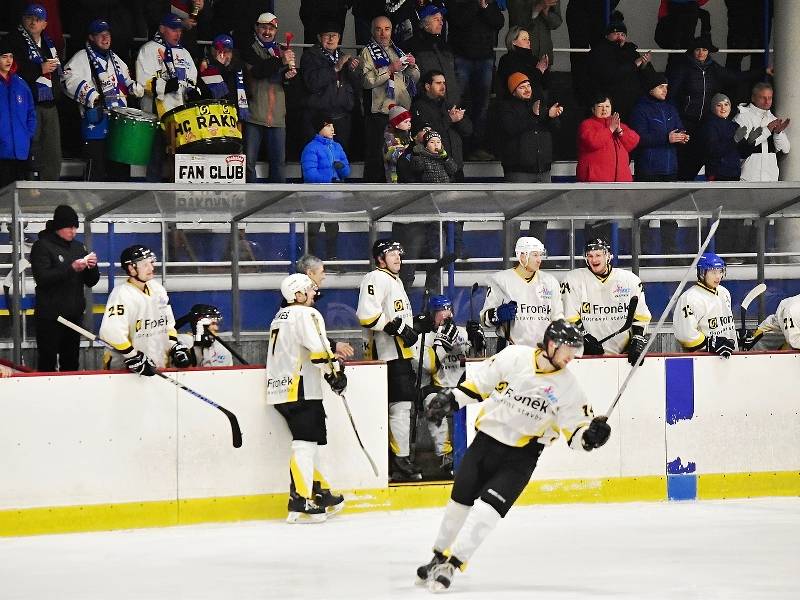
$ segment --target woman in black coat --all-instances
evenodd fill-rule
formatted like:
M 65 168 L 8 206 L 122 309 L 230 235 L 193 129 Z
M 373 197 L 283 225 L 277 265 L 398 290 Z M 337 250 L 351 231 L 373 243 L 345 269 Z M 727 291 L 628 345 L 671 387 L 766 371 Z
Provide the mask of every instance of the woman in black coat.
M 546 56 L 539 58 L 533 55 L 531 48 L 530 33 L 522 27 L 516 26 L 510 28 L 506 36 L 505 43 L 508 53 L 500 57 L 497 68 L 495 80 L 497 98 L 506 98 L 511 97 L 506 85 L 509 76 L 514 73 L 519 72 L 528 76 L 536 98 L 543 98 L 546 85 L 544 74 L 548 67 L 549 63 Z

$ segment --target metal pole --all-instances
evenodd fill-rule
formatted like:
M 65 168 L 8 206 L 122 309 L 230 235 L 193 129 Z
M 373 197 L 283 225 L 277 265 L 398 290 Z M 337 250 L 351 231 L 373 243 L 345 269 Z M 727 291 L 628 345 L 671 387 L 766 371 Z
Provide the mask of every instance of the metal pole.
M 167 261 L 168 263 L 168 248 L 166 230 L 166 224 L 163 220 L 161 223 L 161 246 L 162 258 L 161 281 L 162 285 L 166 288 Z
M 454 241 L 456 227 L 456 223 L 450 220 L 447 224 L 447 252 L 453 254 L 455 251 L 455 239 Z M 455 288 L 455 278 L 454 274 L 455 268 L 455 262 L 451 262 L 448 266 L 448 296 L 451 300 L 454 298 Z
M 765 282 L 765 269 L 766 233 L 767 219 L 763 217 L 756 220 L 756 231 L 757 237 L 756 241 L 757 257 L 757 281 L 761 283 Z M 758 318 L 759 322 L 763 321 L 766 315 L 766 295 L 762 294 L 759 298 Z
M 569 263 L 570 265 L 570 270 L 575 269 L 575 224 L 574 219 L 570 219 L 569 249 L 570 255 Z
M 239 263 L 239 255 L 240 249 L 238 231 L 238 221 L 231 221 L 231 290 L 232 324 L 233 338 L 238 344 L 241 334 L 241 316 L 239 274 L 240 274 Z
M 83 322 L 85 327 L 90 330 L 94 330 L 93 324 L 93 310 L 94 302 L 92 289 L 84 285 L 84 293 L 85 303 L 88 310 L 84 314 Z M 92 250 L 93 237 L 91 229 L 92 219 L 88 214 L 84 220 L 84 244 L 90 253 Z
M 22 236 L 20 226 L 19 189 L 15 186 L 13 195 L 12 210 L 12 270 L 11 307 L 13 348 L 12 357 L 14 363 L 21 364 L 22 348 L 21 305 L 20 299 L 21 289 L 20 258 L 22 251 Z
M 634 218 L 632 222 L 631 233 L 632 233 L 631 256 L 631 271 L 639 276 L 640 265 L 641 243 L 641 228 L 644 222 L 650 224 L 646 221 L 643 222 L 640 218 Z
M 503 220 L 503 244 L 502 248 L 503 252 L 502 259 L 502 264 L 504 269 L 508 269 L 512 266 L 510 256 L 514 254 L 514 242 L 513 237 L 515 233 L 514 229 L 517 225 L 516 221 L 508 220 Z
M 289 245 L 288 252 L 288 257 L 290 262 L 289 271 L 290 274 L 294 272 L 297 261 L 299 257 L 297 255 L 297 240 L 296 223 L 292 222 L 289 225 L 289 232 L 288 241 Z M 306 252 L 310 253 L 312 251 L 308 246 L 308 223 L 304 223 L 305 244 Z
M 619 245 L 619 224 L 615 221 L 611 223 L 610 237 L 611 237 L 610 241 L 612 249 L 613 261 L 612 265 L 616 266 L 618 265 Z
M 763 67 L 766 68 L 769 66 L 769 54 L 771 25 L 770 12 L 770 7 L 772 0 L 763 0 L 763 18 L 762 23 L 763 45 L 764 49 L 763 58 Z

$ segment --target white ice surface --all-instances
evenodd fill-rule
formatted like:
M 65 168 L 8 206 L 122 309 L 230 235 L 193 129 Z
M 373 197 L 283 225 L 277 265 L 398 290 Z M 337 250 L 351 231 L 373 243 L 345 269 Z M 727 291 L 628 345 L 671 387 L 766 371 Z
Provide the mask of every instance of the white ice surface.
M 18 538 L 0 538 L 0 599 L 5 600 L 28 599 L 79 600 L 146 599 L 228 600 L 269 599 L 400 599 L 429 597 L 426 589 L 414 586 L 415 567 L 427 561 L 442 511 L 434 509 L 390 513 L 342 514 L 322 525 L 290 525 L 277 521 Z M 751 500 L 673 503 L 598 504 L 515 507 L 479 549 L 465 573 L 458 573 L 448 595 L 458 599 L 678 599 L 682 600 L 737 599 L 800 599 L 800 498 L 776 498 Z

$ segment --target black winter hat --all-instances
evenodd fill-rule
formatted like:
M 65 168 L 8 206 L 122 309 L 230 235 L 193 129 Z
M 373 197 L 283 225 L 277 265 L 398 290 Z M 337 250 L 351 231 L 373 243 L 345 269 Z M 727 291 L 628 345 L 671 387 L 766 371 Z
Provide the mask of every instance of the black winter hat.
M 11 43 L 10 36 L 7 35 L 0 38 L 0 55 L 7 54 L 13 54 L 13 49 Z
M 689 44 L 688 51 L 693 51 L 698 48 L 703 48 L 707 49 L 711 53 L 719 52 L 719 48 L 714 45 L 709 34 L 704 34 L 696 38 Z
M 312 126 L 317 134 L 328 124 L 332 124 L 333 120 L 328 114 L 322 113 L 317 113 L 312 116 Z
M 74 209 L 67 205 L 58 205 L 55 210 L 52 221 L 52 229 L 56 230 L 68 227 L 79 227 L 79 221 L 78 216 Z
M 649 91 L 660 85 L 668 83 L 668 80 L 666 76 L 651 69 L 646 69 L 643 74 L 643 78 L 645 86 L 645 89 Z

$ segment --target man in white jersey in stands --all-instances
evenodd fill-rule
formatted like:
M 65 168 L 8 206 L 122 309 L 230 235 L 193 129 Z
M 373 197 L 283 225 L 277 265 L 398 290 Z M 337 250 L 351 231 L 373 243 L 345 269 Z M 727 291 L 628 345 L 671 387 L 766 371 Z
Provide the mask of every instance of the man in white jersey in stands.
M 347 381 L 343 368 L 330 349 L 322 316 L 313 306 L 316 292 L 316 285 L 307 275 L 296 273 L 285 278 L 281 284 L 281 294 L 288 304 L 278 310 L 271 324 L 266 364 L 267 400 L 285 419 L 292 435 L 290 466 L 290 490 L 287 523 L 319 523 L 344 508 L 344 497 L 332 493 L 328 484 L 321 472 L 317 447 L 327 445 L 327 433 L 323 403 L 322 383 L 323 377 L 335 393 L 341 393 L 346 389 Z
M 521 237 L 516 241 L 515 252 L 518 262 L 515 268 L 502 271 L 489 278 L 487 294 L 481 314 L 481 322 L 488 327 L 495 327 L 498 335 L 498 350 L 502 346 L 510 343 L 534 346 L 541 341 L 544 332 L 550 322 L 563 317 L 562 301 L 558 282 L 555 277 L 540 270 L 542 260 L 546 255 L 545 246 L 535 237 Z
M 724 259 L 713 253 L 704 253 L 699 260 L 697 266 L 697 282 L 679 297 L 673 316 L 673 325 L 676 338 L 686 351 L 706 351 L 714 353 L 724 358 L 729 358 L 733 352 L 737 350 L 737 333 L 731 306 L 731 295 L 721 283 L 726 271 Z
M 180 333 L 177 339 L 189 349 L 191 362 L 191 366 L 204 367 L 208 368 L 212 367 L 233 366 L 233 355 L 217 338 L 219 331 L 219 324 L 222 320 L 222 313 L 216 306 L 205 304 L 196 304 L 191 307 L 190 313 L 177 321 L 189 322 L 191 329 L 189 334 Z M 176 322 L 176 328 L 180 330 L 181 324 Z
M 422 386 L 423 407 L 427 408 L 434 396 L 443 389 L 456 387 L 465 378 L 466 356 L 471 348 L 466 329 L 456 326 L 453 320 L 452 301 L 445 295 L 433 295 L 429 301 L 428 310 L 434 329 L 421 337 L 424 344 L 422 366 L 423 370 L 421 382 Z M 440 469 L 445 475 L 452 476 L 453 460 L 451 438 L 449 434 L 447 419 L 439 423 L 428 421 L 428 429 L 434 444 L 434 452 L 440 460 Z
M 392 454 L 390 476 L 393 481 L 417 481 L 422 479 L 421 471 L 410 459 L 410 434 L 412 405 L 416 398 L 416 380 L 412 364 L 414 351 L 419 335 L 414 329 L 411 305 L 399 275 L 404 251 L 401 244 L 394 240 L 376 240 L 372 250 L 376 268 L 365 275 L 360 286 L 357 316 L 363 329 L 365 360 L 383 360 L 387 362 L 390 449 Z
M 167 293 L 163 286 L 154 279 L 156 259 L 155 253 L 144 245 L 134 245 L 122 251 L 120 258 L 121 267 L 128 277 L 126 282 L 115 287 L 109 294 L 99 333 L 100 338 L 111 344 L 120 354 L 107 351 L 104 356 L 104 368 L 115 369 L 125 366 L 132 372 L 147 376 L 155 376 L 156 369 L 170 366 L 185 368 L 191 365 L 189 349 L 178 341 L 174 317 Z
M 456 569 L 463 570 L 479 546 L 511 508 L 530 480 L 541 452 L 563 433 L 570 448 L 588 452 L 605 444 L 611 432 L 605 416 L 594 417 L 587 397 L 567 365 L 582 349 L 583 337 L 577 327 L 561 319 L 551 323 L 545 330 L 542 341 L 537 348 L 521 345 L 510 346 L 482 363 L 469 377 L 455 388 L 443 390 L 431 400 L 425 416 L 437 422 L 467 404 L 481 402 L 481 410 L 475 424 L 476 435 L 457 471 L 450 498 L 434 543 L 432 560 L 417 569 L 417 584 L 427 584 L 430 591 L 437 592 L 450 588 Z
M 631 365 L 635 365 L 646 344 L 645 330 L 652 317 L 646 303 L 643 285 L 639 277 L 632 272 L 611 266 L 613 257 L 610 246 L 605 240 L 597 238 L 589 241 L 585 246 L 584 255 L 586 267 L 570 271 L 561 283 L 561 288 L 565 319 L 569 322 L 577 325 L 584 335 L 584 355 L 620 354 L 625 352 Z M 625 324 L 631 300 L 635 295 L 638 299 L 631 330 L 615 335 L 601 344 L 599 341 L 617 331 Z

